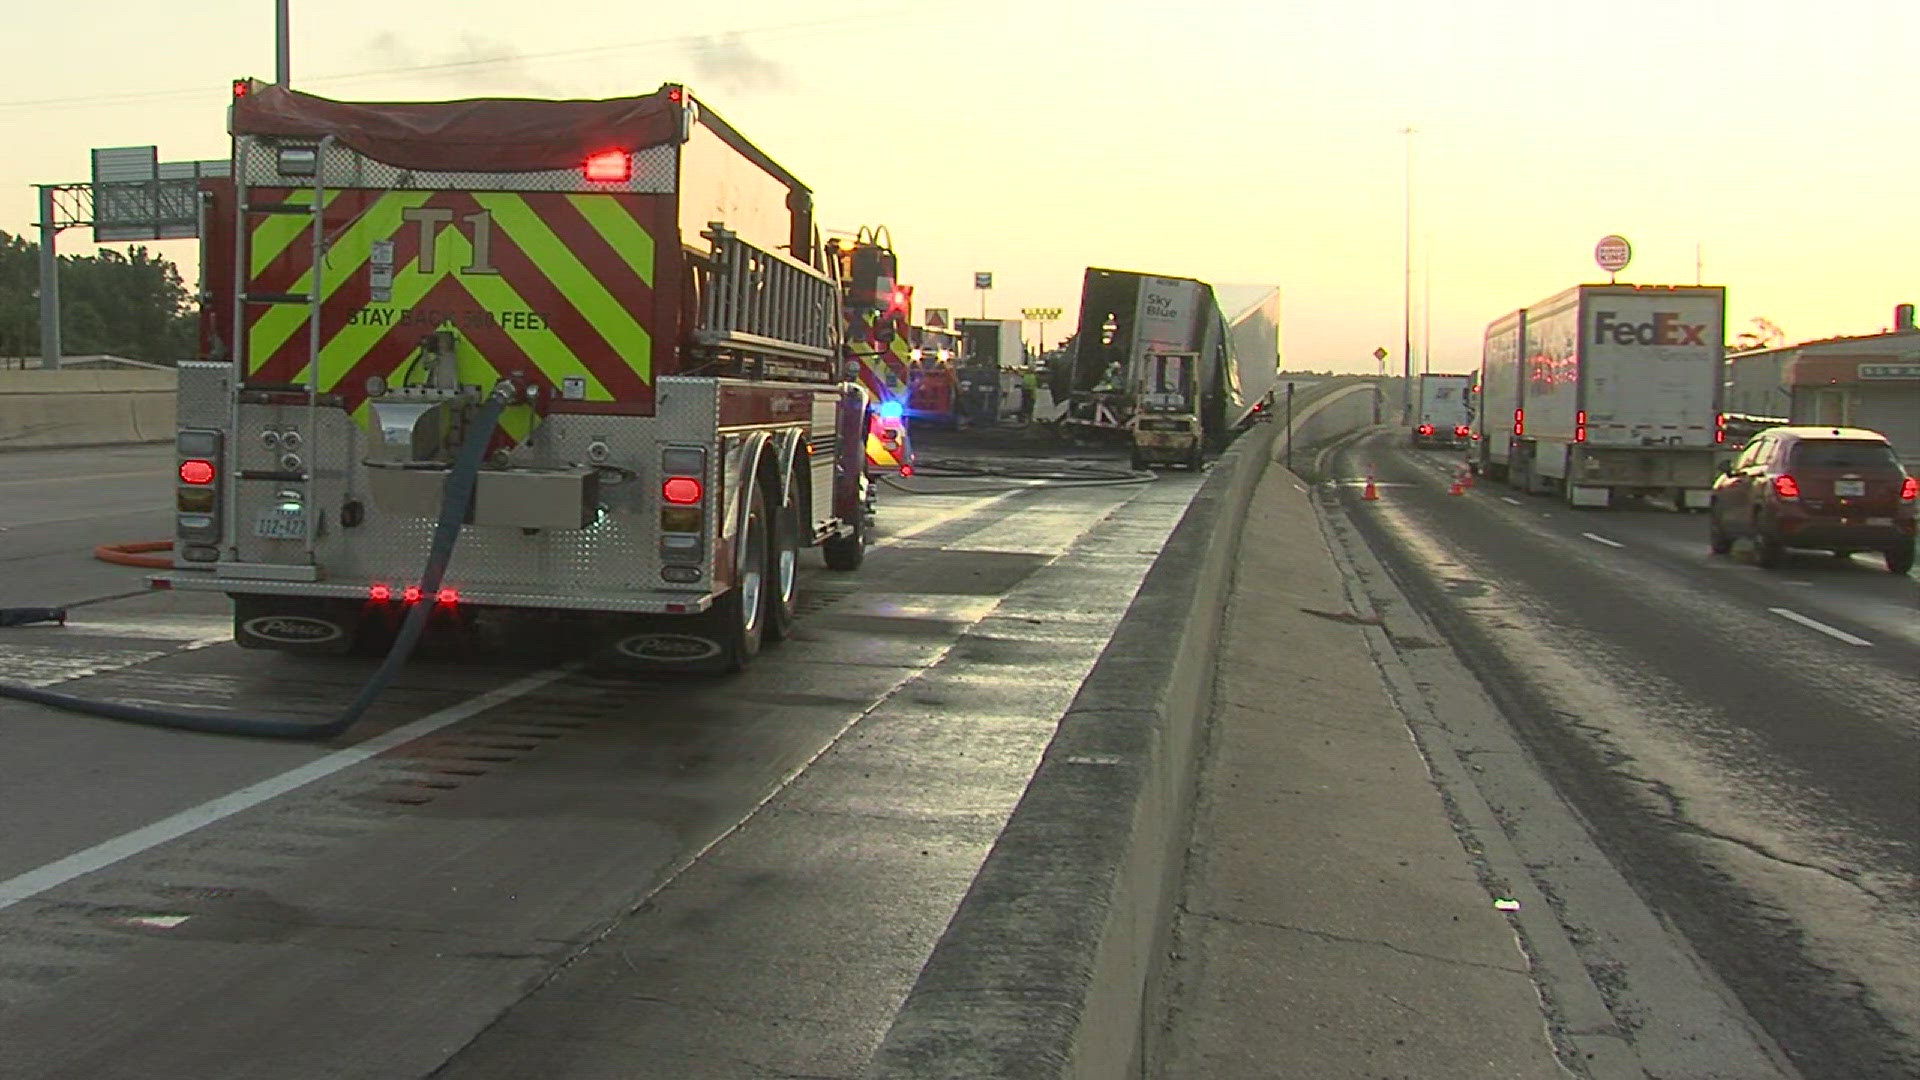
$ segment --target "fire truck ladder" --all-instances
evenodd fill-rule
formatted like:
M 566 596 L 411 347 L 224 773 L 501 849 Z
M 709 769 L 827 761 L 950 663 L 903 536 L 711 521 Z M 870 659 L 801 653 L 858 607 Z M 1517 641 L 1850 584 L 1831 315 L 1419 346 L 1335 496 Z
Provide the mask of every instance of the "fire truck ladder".
M 834 329 L 837 319 L 839 285 L 833 278 L 783 254 L 762 250 L 714 221 L 702 235 L 713 244 L 708 267 L 702 267 L 700 285 L 700 322 L 693 339 L 703 346 L 749 355 L 755 354 L 815 362 L 832 360 L 837 350 Z
M 317 435 L 320 388 L 321 312 L 327 243 L 324 227 L 326 194 L 325 179 L 327 157 L 334 138 L 329 134 L 312 147 L 312 196 L 310 202 L 253 202 L 249 200 L 248 169 L 255 154 L 263 151 L 276 157 L 285 148 L 304 153 L 308 147 L 263 147 L 253 140 L 246 140 L 233 170 L 236 199 L 234 274 L 236 278 L 233 342 L 236 387 L 246 380 L 249 336 L 246 309 L 249 305 L 306 305 L 308 350 L 306 435 L 310 447 L 297 476 L 291 474 L 277 479 L 304 484 L 304 554 L 309 565 L 315 561 L 315 544 L 318 526 L 310 463 L 318 449 L 313 441 Z M 267 293 L 246 291 L 251 275 L 251 218 L 258 215 L 307 215 L 310 219 L 311 266 L 306 293 Z M 225 506 L 238 506 L 238 470 L 227 469 Z M 236 441 L 239 435 L 239 394 L 234 395 L 228 430 Z

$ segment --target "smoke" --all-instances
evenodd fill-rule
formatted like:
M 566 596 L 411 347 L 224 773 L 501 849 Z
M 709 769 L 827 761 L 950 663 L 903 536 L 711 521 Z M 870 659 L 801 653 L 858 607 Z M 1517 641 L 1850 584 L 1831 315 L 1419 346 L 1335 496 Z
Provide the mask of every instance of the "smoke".
M 787 68 L 778 61 L 755 52 L 737 32 L 715 37 L 700 37 L 687 44 L 688 56 L 701 83 L 716 86 L 728 91 L 767 91 L 783 89 L 790 83 Z
M 414 75 L 431 78 L 462 89 L 551 93 L 551 84 L 534 74 L 528 57 L 510 45 L 468 32 L 461 33 L 450 48 L 431 51 L 420 50 L 390 31 L 382 31 L 373 37 L 366 49 L 370 67 L 384 69 L 384 73 Z

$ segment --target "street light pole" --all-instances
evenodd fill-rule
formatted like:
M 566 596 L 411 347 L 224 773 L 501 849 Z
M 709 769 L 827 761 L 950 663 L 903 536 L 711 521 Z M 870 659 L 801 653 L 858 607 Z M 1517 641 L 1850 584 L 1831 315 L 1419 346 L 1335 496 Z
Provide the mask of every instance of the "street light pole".
M 1404 247 L 1403 310 L 1403 406 L 1402 425 L 1410 424 L 1412 367 L 1411 362 L 1411 242 L 1412 220 L 1413 136 L 1416 130 L 1410 125 L 1399 129 L 1405 138 L 1404 217 L 1403 241 Z
M 290 49 L 289 0 L 276 0 L 276 84 L 283 88 L 288 88 L 290 81 Z

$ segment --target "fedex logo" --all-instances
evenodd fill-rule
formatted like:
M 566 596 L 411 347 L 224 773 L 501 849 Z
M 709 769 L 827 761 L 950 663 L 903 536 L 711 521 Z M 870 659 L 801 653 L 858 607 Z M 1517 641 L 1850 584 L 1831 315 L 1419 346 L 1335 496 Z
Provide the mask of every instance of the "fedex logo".
M 1675 312 L 1655 312 L 1650 321 L 1637 323 L 1619 321 L 1617 312 L 1603 310 L 1595 313 L 1593 344 L 1606 344 L 1609 338 L 1617 345 L 1704 345 L 1705 324 L 1682 324 L 1680 314 Z

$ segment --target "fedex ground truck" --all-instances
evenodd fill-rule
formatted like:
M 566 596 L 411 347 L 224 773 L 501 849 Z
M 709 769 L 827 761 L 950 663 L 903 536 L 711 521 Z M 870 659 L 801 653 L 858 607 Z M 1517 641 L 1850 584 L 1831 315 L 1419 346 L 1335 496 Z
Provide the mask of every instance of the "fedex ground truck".
M 1557 494 L 1573 507 L 1605 507 L 1624 496 L 1649 496 L 1670 501 L 1678 509 L 1703 509 L 1708 505 L 1720 440 L 1724 358 L 1724 287 L 1715 286 L 1582 285 L 1525 308 L 1508 469 L 1510 484 L 1529 492 Z M 1485 373 L 1489 416 L 1498 415 L 1493 396 L 1499 371 L 1491 364 Z

